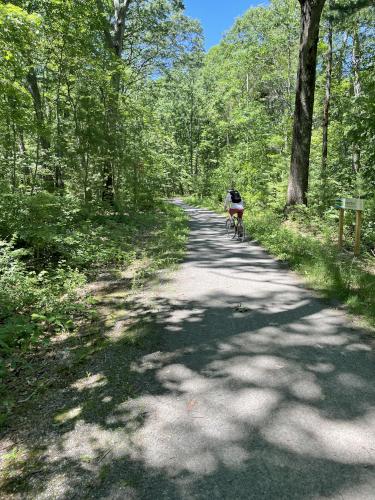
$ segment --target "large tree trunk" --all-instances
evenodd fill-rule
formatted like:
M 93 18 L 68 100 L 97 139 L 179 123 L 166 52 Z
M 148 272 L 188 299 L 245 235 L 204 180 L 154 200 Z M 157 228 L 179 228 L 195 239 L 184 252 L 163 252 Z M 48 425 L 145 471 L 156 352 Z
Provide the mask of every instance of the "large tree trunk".
M 301 10 L 301 27 L 299 57 L 299 63 L 297 77 L 292 147 L 289 182 L 288 189 L 287 205 L 307 204 L 308 179 L 309 175 L 309 160 L 311 140 L 312 123 L 315 87 L 317 47 L 321 14 L 325 0 L 300 0 Z
M 112 37 L 114 50 L 117 56 L 120 57 L 122 56 L 123 46 L 123 42 L 125 30 L 125 21 L 127 13 L 131 4 L 132 0 L 114 0 L 114 11 L 113 33 Z
M 42 99 L 40 91 L 38 77 L 35 68 L 31 67 L 26 76 L 26 87 L 32 97 L 35 115 L 35 120 L 38 139 L 36 155 L 36 165 L 32 181 L 32 186 L 31 193 L 33 194 L 36 184 L 39 163 L 42 168 L 41 175 L 45 188 L 49 191 L 54 191 L 55 184 L 53 175 L 48 171 L 47 166 L 48 158 L 51 147 L 50 137 L 47 130 L 45 116 Z M 34 14 L 38 10 L 32 2 L 28 2 L 27 12 L 30 14 Z
M 45 129 L 45 123 L 43 110 L 42 105 L 42 101 L 39 89 L 39 86 L 36 73 L 32 67 L 29 72 L 27 76 L 27 86 L 33 100 L 34 108 L 35 113 L 39 139 L 42 149 L 46 151 L 50 149 L 50 142 Z
M 357 99 L 361 94 L 360 69 L 360 44 L 359 37 L 358 28 L 357 26 L 353 34 L 352 62 L 353 74 L 353 85 L 354 97 Z M 361 153 L 359 144 L 355 140 L 352 145 L 352 168 L 356 175 L 360 171 L 361 165 Z
M 112 50 L 117 58 L 121 59 L 123 51 L 123 43 L 125 31 L 125 24 L 127 15 L 130 5 L 133 0 L 113 0 L 114 12 L 109 24 L 105 26 L 104 33 L 107 47 Z M 107 115 L 108 129 L 108 140 L 109 150 L 116 142 L 116 136 L 119 120 L 119 99 L 121 79 L 121 75 L 120 71 L 114 71 L 111 77 L 112 94 L 108 101 Z M 113 181 L 114 175 L 114 170 L 112 161 L 107 160 L 104 165 L 103 178 L 104 183 L 102 194 L 102 199 L 107 201 L 113 204 L 114 198 L 114 185 Z M 97 0 L 97 5 L 102 12 L 104 8 L 102 0 Z
M 41 177 L 42 177 L 44 186 L 49 192 L 53 192 L 55 189 L 55 177 L 48 171 L 47 164 L 48 154 L 50 150 L 51 146 L 50 140 L 47 133 L 42 100 L 39 88 L 38 78 L 34 68 L 31 68 L 27 75 L 27 87 L 31 95 L 33 100 L 38 138 L 38 145 L 40 144 L 43 154 L 40 156 L 40 151 L 38 148 L 38 157 L 41 156 Z
M 332 46 L 332 39 L 333 33 L 332 26 L 332 22 L 330 19 L 328 22 L 328 48 L 326 56 L 326 74 L 325 95 L 323 107 L 322 139 L 322 161 L 321 172 L 323 181 L 327 178 L 327 169 L 328 147 L 328 137 L 329 115 L 331 92 L 332 66 L 332 57 L 333 53 Z M 325 186 L 324 182 L 323 183 L 323 190 Z M 325 198 L 324 193 L 323 194 L 323 198 Z

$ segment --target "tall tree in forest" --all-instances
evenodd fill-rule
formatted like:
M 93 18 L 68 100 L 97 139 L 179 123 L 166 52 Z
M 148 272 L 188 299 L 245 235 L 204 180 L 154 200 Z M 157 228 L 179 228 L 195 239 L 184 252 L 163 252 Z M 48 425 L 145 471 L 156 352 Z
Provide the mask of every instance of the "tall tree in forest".
M 326 69 L 325 93 L 323 105 L 322 139 L 322 163 L 321 170 L 323 185 L 323 191 L 325 191 L 325 180 L 327 176 L 328 141 L 329 112 L 331 96 L 332 65 L 333 51 L 333 36 L 332 19 L 329 15 L 327 23 L 327 27 L 328 31 L 327 36 Z M 324 198 L 325 198 L 324 193 L 322 193 Z
M 146 0 L 113 0 L 113 6 L 107 0 L 96 0 L 98 10 L 102 17 L 103 32 L 107 48 L 113 55 L 111 74 L 111 91 L 107 104 L 107 140 L 110 147 L 103 173 L 103 198 L 113 200 L 114 176 L 115 167 L 113 158 L 122 156 L 115 153 L 121 151 L 123 144 L 119 144 L 119 138 L 121 134 L 120 114 L 119 109 L 121 104 L 119 98 L 125 86 L 129 86 L 134 82 L 122 82 L 122 76 L 129 67 L 135 76 L 131 79 L 136 81 L 160 59 L 168 59 L 174 43 L 168 44 L 167 40 L 178 24 L 176 17 L 174 24 L 170 22 L 170 14 L 178 12 L 183 8 L 183 4 L 177 0 L 164 0 L 156 2 L 150 2 Z
M 115 147 L 116 143 L 115 137 L 117 129 L 119 113 L 118 109 L 121 77 L 120 65 L 123 52 L 123 46 L 127 16 L 132 0 L 114 0 L 112 16 L 107 14 L 107 18 L 103 25 L 104 35 L 107 47 L 115 56 L 118 62 L 115 62 L 116 68 L 112 71 L 111 80 L 112 92 L 108 99 L 107 114 L 107 143 Z M 116 155 L 112 153 L 108 155 L 107 159 L 104 163 L 103 180 L 103 187 L 102 198 L 113 202 L 114 171 L 113 160 Z M 105 13 L 105 7 L 102 0 L 97 0 L 98 9 L 101 14 Z
M 360 47 L 359 28 L 357 23 L 354 23 L 353 35 L 352 36 L 353 40 L 352 53 L 352 61 L 353 83 L 353 91 L 355 103 L 358 100 L 361 94 L 360 69 L 360 61 L 361 57 L 360 52 Z M 352 163 L 353 171 L 357 174 L 359 173 L 360 169 L 361 162 L 360 155 L 361 154 L 360 147 L 357 141 L 354 141 L 352 147 Z
M 320 19 L 325 0 L 299 0 L 301 11 L 301 24 L 299 58 L 296 89 L 293 132 L 291 160 L 287 200 L 287 205 L 307 204 L 308 179 L 309 175 L 309 162 L 311 139 L 313 110 L 315 89 L 317 49 Z

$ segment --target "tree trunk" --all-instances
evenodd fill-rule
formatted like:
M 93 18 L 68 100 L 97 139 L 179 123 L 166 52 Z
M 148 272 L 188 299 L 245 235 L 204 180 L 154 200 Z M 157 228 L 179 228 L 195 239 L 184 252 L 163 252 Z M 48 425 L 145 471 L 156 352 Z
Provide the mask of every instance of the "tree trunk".
M 43 110 L 42 101 L 37 76 L 34 68 L 31 68 L 27 76 L 27 87 L 31 95 L 33 100 L 38 138 L 38 145 L 40 144 L 42 151 L 38 153 L 41 158 L 41 164 L 42 168 L 41 175 L 44 186 L 48 191 L 53 192 L 55 188 L 55 177 L 47 170 L 47 158 L 51 145 L 50 140 L 46 131 L 45 122 L 45 118 Z
M 328 22 L 328 48 L 326 56 L 326 76 L 325 95 L 323 107 L 322 142 L 322 161 L 321 172 L 322 180 L 325 181 L 327 174 L 328 143 L 329 110 L 330 105 L 331 89 L 332 67 L 332 57 L 333 53 L 332 48 L 332 38 L 333 34 L 332 27 L 332 22 L 330 19 Z M 325 186 L 323 182 L 323 190 Z
M 300 0 L 301 10 L 301 27 L 300 42 L 295 104 L 291 160 L 288 190 L 287 205 L 307 204 L 307 199 L 309 168 L 309 160 L 311 140 L 312 123 L 315 87 L 317 49 L 320 19 L 325 0 Z
M 116 57 L 121 60 L 123 49 L 123 43 L 125 31 L 125 24 L 126 18 L 130 5 L 133 0 L 113 0 L 114 10 L 113 16 L 104 30 L 105 39 L 108 48 L 113 51 Z M 108 141 L 109 149 L 112 150 L 112 146 L 116 144 L 116 137 L 119 119 L 119 99 L 121 79 L 121 72 L 117 70 L 112 73 L 111 80 L 112 94 L 109 99 L 107 108 L 108 134 Z M 112 203 L 114 202 L 113 166 L 112 161 L 106 160 L 104 166 L 104 173 L 103 171 L 104 182 L 102 194 L 102 199 Z M 104 9 L 102 0 L 96 0 L 99 9 L 102 13 Z M 113 151 L 108 151 L 111 153 L 111 157 L 115 156 Z
M 360 69 L 360 44 L 358 31 L 358 27 L 356 27 L 353 37 L 352 59 L 353 77 L 353 86 L 354 96 L 356 100 L 361 94 Z M 352 145 L 352 166 L 353 170 L 356 174 L 360 171 L 361 163 L 361 152 L 358 144 L 355 140 Z
M 14 121 L 12 121 L 12 171 L 11 178 L 12 188 L 12 192 L 15 192 L 17 187 L 17 138 L 16 127 Z
M 28 89 L 32 97 L 34 106 L 35 113 L 39 139 L 42 149 L 46 151 L 50 149 L 50 142 L 47 136 L 45 128 L 45 123 L 41 97 L 36 73 L 33 67 L 29 72 L 27 76 L 27 83 Z
M 193 177 L 194 175 L 194 166 L 193 168 L 194 162 L 194 153 L 193 132 L 193 110 L 191 107 L 190 111 L 189 124 L 189 160 L 191 176 Z
M 35 167 L 34 174 L 33 174 L 31 182 L 31 196 L 32 194 L 33 196 L 36 183 L 37 176 L 39 163 L 40 145 L 38 141 L 37 146 L 36 152 Z
M 55 164 L 55 189 L 62 190 L 64 186 L 63 174 L 60 161 L 63 156 L 62 144 L 62 140 L 63 132 L 62 134 L 61 115 L 61 99 L 62 77 L 64 61 L 64 51 L 66 42 L 66 38 L 64 36 L 62 45 L 60 51 L 59 59 L 58 76 L 57 90 L 56 103 L 56 128 L 57 132 L 56 149 L 57 156 L 59 161 Z

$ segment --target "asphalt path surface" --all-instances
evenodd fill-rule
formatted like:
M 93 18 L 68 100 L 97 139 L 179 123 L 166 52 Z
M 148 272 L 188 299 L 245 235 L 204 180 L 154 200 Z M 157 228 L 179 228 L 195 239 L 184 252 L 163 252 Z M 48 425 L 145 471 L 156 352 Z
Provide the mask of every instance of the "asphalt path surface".
M 157 295 L 159 323 L 163 333 L 163 349 L 143 358 L 137 369 L 150 372 L 159 389 L 127 403 L 127 411 L 143 412 L 144 419 L 132 436 L 133 458 L 142 472 L 142 478 L 133 489 L 122 491 L 131 498 L 242 499 L 375 499 L 375 376 L 373 351 L 365 333 L 357 330 L 343 311 L 330 307 L 303 286 L 300 279 L 255 245 L 225 239 L 224 218 L 206 210 L 184 206 L 191 219 L 191 233 L 186 260 L 172 279 Z M 115 481 L 106 493 L 109 498 L 122 495 Z
M 371 336 L 355 327 L 343 310 L 329 305 L 307 289 L 299 278 L 253 243 L 226 239 L 223 217 L 206 210 L 180 204 L 189 213 L 191 230 L 186 259 L 176 272 L 167 278 L 135 311 L 139 317 L 152 306 L 151 336 L 157 332 L 160 340 L 157 348 L 127 361 L 128 346 L 114 342 L 111 352 L 104 352 L 101 361 L 71 387 L 77 407 L 70 410 L 69 421 L 46 453 L 51 467 L 51 476 L 34 498 L 182 499 L 255 499 L 275 500 L 308 499 L 375 499 L 375 367 Z M 134 396 L 126 397 L 124 387 L 134 377 Z

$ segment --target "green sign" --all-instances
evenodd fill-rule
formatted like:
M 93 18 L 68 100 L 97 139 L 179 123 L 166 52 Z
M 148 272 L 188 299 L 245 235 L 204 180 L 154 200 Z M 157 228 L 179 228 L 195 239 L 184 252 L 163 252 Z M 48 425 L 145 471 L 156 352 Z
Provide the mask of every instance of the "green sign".
M 364 200 L 362 199 L 350 198 L 342 198 L 336 200 L 336 208 L 339 208 L 353 210 L 358 210 L 363 211 L 364 209 Z

